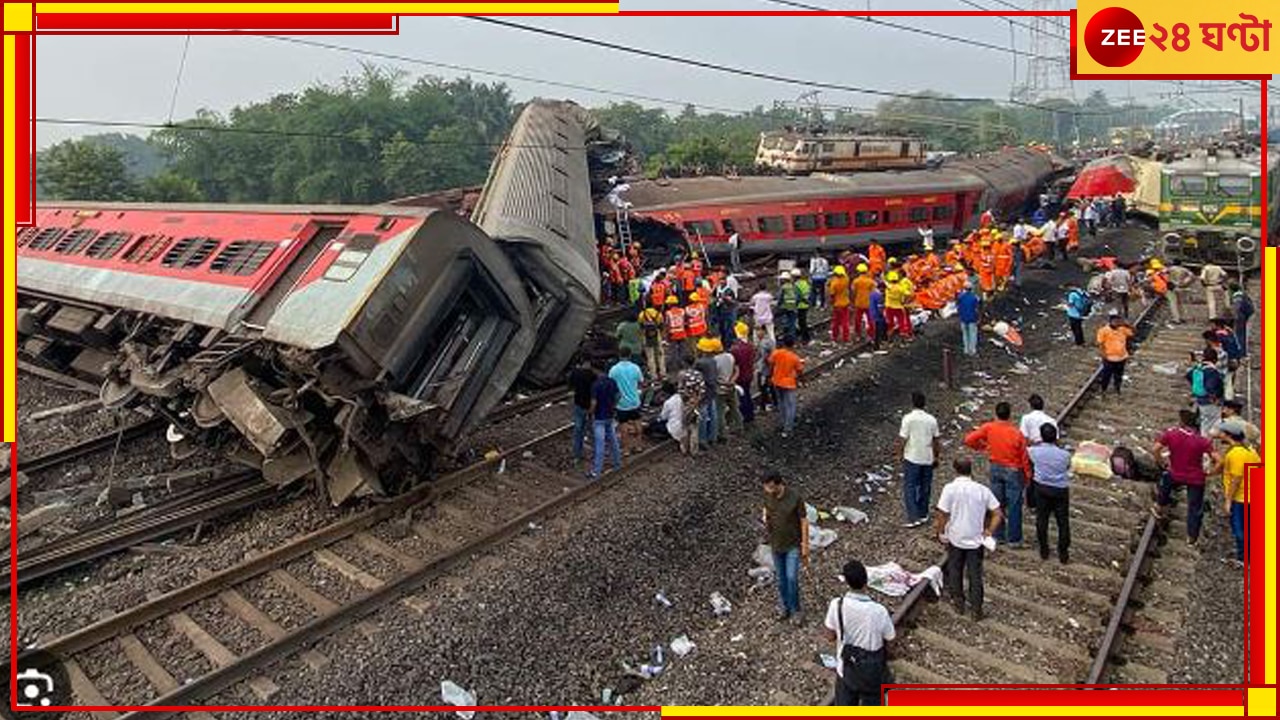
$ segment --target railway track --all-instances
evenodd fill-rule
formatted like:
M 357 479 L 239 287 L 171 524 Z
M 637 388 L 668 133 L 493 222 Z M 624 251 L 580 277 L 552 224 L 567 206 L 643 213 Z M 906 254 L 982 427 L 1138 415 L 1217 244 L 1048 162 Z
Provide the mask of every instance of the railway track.
M 139 422 L 94 436 L 74 444 L 31 458 L 19 457 L 18 466 L 23 472 L 30 474 L 44 471 L 59 465 L 65 464 L 92 454 L 113 448 L 118 443 L 125 444 L 157 432 L 165 426 L 166 420 L 158 415 Z
M 530 524 L 589 498 L 677 448 L 673 442 L 661 442 L 624 459 L 624 465 L 593 483 L 540 461 L 540 448 L 552 441 L 564 445 L 572 426 L 565 425 L 350 517 L 59 638 L 42 644 L 40 648 L 64 660 L 79 704 L 102 705 L 122 704 L 163 706 L 194 705 L 239 685 L 264 702 L 279 689 L 266 672 L 270 664 L 295 656 L 317 668 L 330 661 L 312 647 L 320 640 L 349 625 L 371 637 L 377 630 L 363 618 L 397 601 L 415 612 L 429 612 L 430 600 L 413 594 L 420 585 L 479 552 L 527 531 Z M 203 660 L 203 667 L 168 667 L 139 637 L 163 633 L 166 647 L 176 641 L 193 648 Z M 252 628 L 259 641 L 254 648 L 238 653 L 217 635 L 226 622 Z M 144 677 L 151 693 L 146 697 L 108 697 L 120 673 Z M 806 377 L 824 373 L 867 348 L 858 344 L 812 360 Z M 269 598 L 287 596 L 288 611 L 272 616 Z M 103 653 L 116 659 L 113 668 L 94 673 L 94 664 Z M 147 710 L 146 717 L 170 717 L 174 712 Z M 209 713 L 194 713 L 200 720 L 209 720 Z M 217 622 L 207 622 L 210 612 L 218 616 Z M 124 717 L 144 717 L 141 710 Z
M 1187 600 L 1185 589 L 1158 574 L 1184 578 L 1194 567 L 1199 552 L 1180 541 L 1165 544 L 1166 532 L 1185 537 L 1185 512 L 1162 526 L 1150 513 L 1154 489 L 1149 483 L 1076 477 L 1071 488 L 1072 549 L 1070 565 L 1038 558 L 1032 510 L 1024 510 L 1024 549 L 999 548 L 987 557 L 985 619 L 978 623 L 955 612 L 949 602 L 927 602 L 926 583 L 916 587 L 898 606 L 892 619 L 904 630 L 893 660 L 896 682 L 934 684 L 971 683 L 1166 683 L 1174 655 L 1174 639 L 1182 624 Z M 1090 440 L 1147 448 L 1161 429 L 1177 422 L 1177 411 L 1186 405 L 1187 389 L 1181 373 L 1189 351 L 1199 348 L 1205 318 L 1194 316 L 1184 325 L 1166 325 L 1163 304 L 1148 306 L 1135 323 L 1140 343 L 1130 364 L 1122 397 L 1098 394 L 1096 360 L 1090 348 L 1072 367 L 1060 368 L 1042 393 L 1051 407 L 1062 407 L 1057 419 L 1070 443 Z M 911 552 L 920 564 L 943 564 L 926 543 L 917 543 Z M 1152 370 L 1157 365 L 1179 369 L 1172 375 Z

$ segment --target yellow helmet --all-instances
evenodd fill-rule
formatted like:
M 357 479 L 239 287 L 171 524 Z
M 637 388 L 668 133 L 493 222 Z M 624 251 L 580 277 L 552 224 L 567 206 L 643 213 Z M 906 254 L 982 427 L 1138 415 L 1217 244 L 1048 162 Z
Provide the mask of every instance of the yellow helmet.
M 900 275 L 895 271 L 891 271 L 887 273 L 886 278 L 889 282 L 898 282 Z
M 1150 269 L 1155 270 L 1159 270 L 1164 268 L 1163 263 L 1158 259 L 1152 259 L 1150 262 Z
M 859 273 L 863 273 L 868 272 L 869 268 L 865 262 L 858 264 L 856 269 Z
M 845 267 L 842 265 L 837 265 L 833 270 L 833 274 L 840 276 L 845 276 L 847 273 Z
M 669 295 L 664 302 L 668 305 L 678 305 L 679 303 L 678 298 L 674 295 Z
M 735 335 L 740 339 L 747 339 L 749 336 L 749 327 L 745 322 L 739 321 L 734 326 Z
M 694 292 L 690 294 L 689 299 L 690 302 L 700 302 L 701 298 L 698 292 Z
M 707 337 L 702 337 L 697 343 L 697 350 L 707 353 L 719 352 L 718 351 L 717 347 L 718 341 L 712 339 Z
M 890 257 L 888 260 L 888 266 L 897 266 L 900 262 L 897 257 Z

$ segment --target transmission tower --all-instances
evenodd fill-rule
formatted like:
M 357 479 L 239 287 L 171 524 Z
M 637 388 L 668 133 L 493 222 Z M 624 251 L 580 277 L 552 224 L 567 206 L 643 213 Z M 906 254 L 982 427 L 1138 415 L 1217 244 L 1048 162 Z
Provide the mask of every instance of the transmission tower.
M 1070 78 L 1070 49 L 1069 30 L 1061 18 L 1042 14 L 1031 18 L 1030 41 L 1030 57 L 1027 64 L 1025 83 L 1014 90 L 1014 96 L 1025 101 L 1036 102 L 1052 98 L 1075 100 L 1074 85 Z M 1038 14 L 1061 11 L 1061 0 L 1032 0 L 1030 9 Z

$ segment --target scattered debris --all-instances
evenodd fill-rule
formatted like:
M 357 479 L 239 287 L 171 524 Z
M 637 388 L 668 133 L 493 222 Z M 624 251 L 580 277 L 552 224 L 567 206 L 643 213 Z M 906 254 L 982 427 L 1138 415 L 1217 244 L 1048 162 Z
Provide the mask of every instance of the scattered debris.
M 1110 464 L 1111 448 L 1093 441 L 1084 441 L 1079 444 L 1072 456 L 1071 463 L 1071 469 L 1075 474 L 1094 477 L 1108 481 L 1112 476 L 1112 469 Z
M 686 656 L 696 648 L 696 644 L 689 640 L 686 635 L 682 635 L 673 639 L 670 644 L 671 651 L 678 657 L 682 658 Z
M 101 401 L 97 398 L 93 398 L 61 406 L 31 413 L 27 418 L 27 422 L 38 422 L 46 419 L 71 415 L 95 409 L 101 406 Z
M 860 523 L 869 521 L 869 516 L 864 512 L 855 508 L 844 506 L 833 507 L 833 515 L 838 521 L 850 523 L 856 525 Z
M 1178 362 L 1166 362 L 1168 363 L 1155 364 L 1150 367 L 1155 372 L 1163 375 L 1172 376 L 1176 376 L 1180 374 L 1180 367 Z
M 837 660 L 835 656 L 824 653 L 820 653 L 819 656 L 821 663 L 825 668 L 833 670 L 837 668 Z
M 655 602 L 665 607 L 669 608 L 673 606 L 673 602 L 668 599 L 663 591 L 660 591 L 655 594 L 654 598 Z
M 713 592 L 710 597 L 710 603 L 712 607 L 713 615 L 720 617 L 728 614 L 732 612 L 732 604 L 720 592 Z
M 449 680 L 443 680 L 441 684 L 441 695 L 444 702 L 451 705 L 460 706 L 476 706 L 476 696 Z M 470 720 L 477 714 L 472 710 L 460 710 L 455 713 L 464 720 Z
M 890 562 L 877 566 L 867 567 L 868 579 L 868 587 L 886 595 L 897 597 L 905 595 L 909 592 L 910 588 L 922 581 L 929 581 L 936 593 L 940 593 L 942 578 L 941 568 L 937 566 L 932 566 L 920 573 L 910 573 L 894 562 Z

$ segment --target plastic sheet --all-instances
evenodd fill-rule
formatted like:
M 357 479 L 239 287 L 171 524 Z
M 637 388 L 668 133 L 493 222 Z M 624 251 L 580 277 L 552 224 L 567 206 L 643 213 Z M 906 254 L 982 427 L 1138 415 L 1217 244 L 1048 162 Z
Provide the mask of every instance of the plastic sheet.
M 1071 469 L 1073 473 L 1106 480 L 1112 478 L 1112 470 L 1110 460 L 1112 448 L 1093 441 L 1085 441 L 1080 444 L 1072 455 L 1071 464 Z

